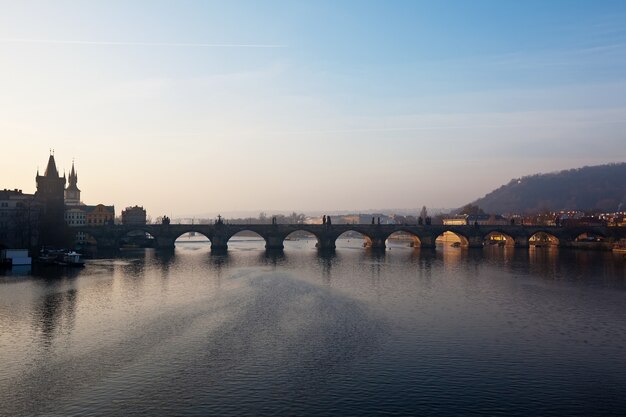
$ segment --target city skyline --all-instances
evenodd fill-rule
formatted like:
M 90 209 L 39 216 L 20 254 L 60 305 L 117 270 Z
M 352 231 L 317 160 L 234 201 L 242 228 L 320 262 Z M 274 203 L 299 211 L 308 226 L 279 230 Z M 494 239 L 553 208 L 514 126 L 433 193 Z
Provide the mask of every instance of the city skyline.
M 624 124 L 626 113 L 626 50 L 625 7 L 621 2 L 584 3 L 554 2 L 496 3 L 399 2 L 391 5 L 376 2 L 295 4 L 288 3 L 152 2 L 89 4 L 68 1 L 51 4 L 43 2 L 8 3 L 0 20 L 0 84 L 0 131 L 4 138 L 2 188 L 18 188 L 33 193 L 35 169 L 44 170 L 49 148 L 53 148 L 61 176 L 75 159 L 84 201 L 114 205 L 119 208 L 140 204 L 153 215 L 190 216 L 219 212 L 363 210 L 381 208 L 460 207 L 516 177 L 626 160 Z

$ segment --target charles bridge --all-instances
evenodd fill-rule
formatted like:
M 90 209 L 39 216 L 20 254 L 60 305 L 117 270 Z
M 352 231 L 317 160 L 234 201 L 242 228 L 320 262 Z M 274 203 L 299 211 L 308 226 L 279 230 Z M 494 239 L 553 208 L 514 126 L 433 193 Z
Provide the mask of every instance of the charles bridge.
M 495 234 L 503 238 L 507 246 L 524 247 L 540 242 L 550 242 L 561 247 L 574 247 L 578 244 L 577 240 L 582 236 L 590 236 L 608 241 L 615 241 L 626 237 L 626 228 L 597 226 L 579 227 L 534 226 L 514 225 L 499 226 L 481 225 L 396 225 L 362 224 L 232 224 L 217 222 L 213 224 L 163 224 L 84 226 L 73 228 L 77 232 L 82 232 L 92 237 L 97 243 L 98 249 L 118 249 L 123 239 L 133 232 L 149 233 L 154 239 L 155 247 L 162 249 L 173 249 L 177 238 L 191 232 L 202 234 L 210 240 L 212 250 L 226 250 L 231 237 L 241 232 L 254 232 L 264 239 L 266 249 L 283 249 L 285 240 L 291 234 L 299 231 L 311 233 L 317 240 L 317 247 L 321 250 L 330 250 L 335 249 L 337 239 L 346 232 L 357 232 L 363 235 L 366 247 L 377 249 L 385 249 L 387 238 L 400 231 L 413 239 L 415 247 L 434 248 L 436 239 L 446 232 L 454 233 L 460 238 L 462 246 L 473 248 L 482 247 L 489 238 Z M 533 242 L 533 236 L 541 236 L 540 240 Z

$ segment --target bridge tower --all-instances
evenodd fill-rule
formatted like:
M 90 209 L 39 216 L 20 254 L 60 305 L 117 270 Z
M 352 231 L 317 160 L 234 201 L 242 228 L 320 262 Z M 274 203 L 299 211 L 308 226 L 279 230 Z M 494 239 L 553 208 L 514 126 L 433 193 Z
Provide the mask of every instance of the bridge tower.
M 45 245 L 60 246 L 64 246 L 67 239 L 66 226 L 64 218 L 64 192 L 66 181 L 65 175 L 60 178 L 56 165 L 53 151 L 51 151 L 46 169 L 43 175 L 39 175 L 39 171 L 37 171 L 36 180 L 37 190 L 35 194 L 35 199 L 40 202 L 43 208 L 43 214 L 39 223 L 40 235 L 41 243 Z

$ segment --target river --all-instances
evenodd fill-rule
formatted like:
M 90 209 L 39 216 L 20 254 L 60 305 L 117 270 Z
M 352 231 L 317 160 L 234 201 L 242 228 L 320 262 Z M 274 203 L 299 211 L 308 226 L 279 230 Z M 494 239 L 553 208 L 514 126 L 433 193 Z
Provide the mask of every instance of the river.
M 227 255 L 211 255 L 208 242 L 179 241 L 173 254 L 149 250 L 128 250 L 113 258 L 88 260 L 85 268 L 78 270 L 49 268 L 20 273 L 0 272 L 0 416 L 126 416 L 141 415 L 214 416 L 273 415 L 342 416 L 397 415 L 624 416 L 626 403 L 626 260 L 613 253 L 542 248 L 526 250 L 495 246 L 481 250 L 446 247 L 430 250 L 408 248 L 405 242 L 395 242 L 383 253 L 366 250 L 358 239 L 340 240 L 334 255 L 319 255 L 308 240 L 287 241 L 283 253 L 266 253 L 259 241 L 242 239 L 231 243 Z

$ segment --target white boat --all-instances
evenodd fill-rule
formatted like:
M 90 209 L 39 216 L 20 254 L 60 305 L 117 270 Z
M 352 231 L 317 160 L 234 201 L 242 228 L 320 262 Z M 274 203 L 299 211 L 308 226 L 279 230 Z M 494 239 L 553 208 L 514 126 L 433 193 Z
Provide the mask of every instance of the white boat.
M 70 266 L 76 267 L 80 267 L 84 266 L 84 261 L 81 257 L 83 256 L 75 251 L 55 250 L 42 250 L 38 259 L 39 262 L 45 265 Z
M 69 266 L 76 266 L 80 267 L 84 266 L 84 260 L 80 258 L 82 255 L 74 251 L 70 251 L 63 254 L 59 264 L 63 264 Z

